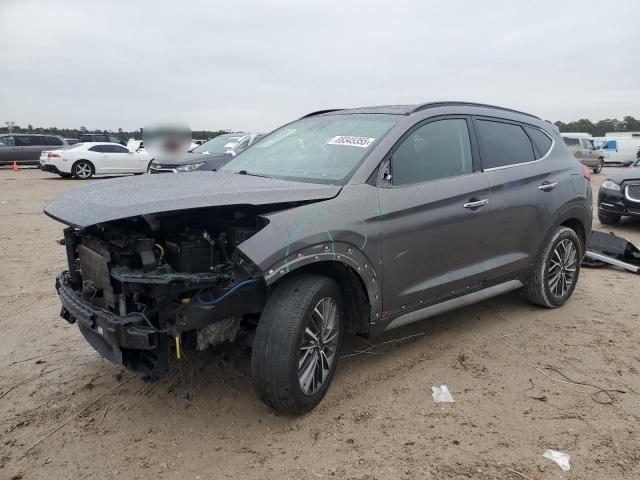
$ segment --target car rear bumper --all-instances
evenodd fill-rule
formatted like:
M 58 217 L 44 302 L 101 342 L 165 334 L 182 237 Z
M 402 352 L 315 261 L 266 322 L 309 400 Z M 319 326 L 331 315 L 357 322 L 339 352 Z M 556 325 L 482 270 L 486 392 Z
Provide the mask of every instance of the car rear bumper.
M 46 172 L 58 174 L 62 173 L 55 165 L 49 164 L 40 164 L 40 168 L 41 170 Z
M 101 356 L 118 365 L 124 365 L 134 370 L 128 363 L 124 355 L 127 350 L 140 350 L 149 351 L 158 349 L 160 341 L 158 331 L 146 322 L 145 318 L 140 314 L 132 314 L 125 316 L 120 316 L 102 308 L 96 307 L 86 300 L 71 286 L 71 276 L 67 270 L 57 277 L 55 286 L 62 304 L 61 317 L 70 323 L 77 323 L 80 330 L 85 338 Z

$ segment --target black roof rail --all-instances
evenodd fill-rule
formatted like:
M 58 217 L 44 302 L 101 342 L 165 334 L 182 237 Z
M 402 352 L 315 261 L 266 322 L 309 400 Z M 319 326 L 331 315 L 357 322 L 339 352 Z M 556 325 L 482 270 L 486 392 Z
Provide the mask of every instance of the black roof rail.
M 512 109 L 491 105 L 479 103 L 458 101 L 444 101 L 440 102 L 431 102 L 422 104 L 417 106 L 411 113 L 413 113 L 427 109 L 440 107 L 447 106 L 466 106 L 488 108 L 509 112 L 520 114 L 535 118 L 539 120 L 541 119 L 534 115 L 524 112 Z
M 299 118 L 301 119 L 306 118 L 323 114 L 328 113 L 339 111 L 343 110 L 344 109 L 337 108 L 335 109 L 329 109 L 314 111 Z

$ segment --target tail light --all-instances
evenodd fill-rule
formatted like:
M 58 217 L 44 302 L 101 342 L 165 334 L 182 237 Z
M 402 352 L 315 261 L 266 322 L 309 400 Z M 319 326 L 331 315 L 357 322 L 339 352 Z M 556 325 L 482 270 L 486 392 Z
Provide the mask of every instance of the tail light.
M 60 155 L 55 153 L 49 153 L 48 156 L 48 158 L 60 158 Z
M 588 180 L 589 181 L 591 180 L 591 176 L 590 171 L 588 167 L 584 165 L 582 165 L 583 173 L 584 178 Z

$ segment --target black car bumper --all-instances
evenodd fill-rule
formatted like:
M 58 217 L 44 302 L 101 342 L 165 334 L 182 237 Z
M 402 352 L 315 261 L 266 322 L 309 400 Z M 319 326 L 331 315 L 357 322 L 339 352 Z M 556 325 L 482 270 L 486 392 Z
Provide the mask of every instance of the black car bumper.
M 601 188 L 599 194 L 597 203 L 599 212 L 608 215 L 631 216 L 640 216 L 640 201 L 633 201 L 626 196 L 626 186 L 623 185 L 620 191 L 605 189 Z
M 58 174 L 59 174 L 63 172 L 60 172 L 56 166 L 51 164 L 40 164 L 40 169 L 43 171 Z
M 132 314 L 125 316 L 119 316 L 107 310 L 96 307 L 84 299 L 72 286 L 69 272 L 65 271 L 56 278 L 56 287 L 62 304 L 61 317 L 71 323 L 77 323 L 82 334 L 98 353 L 113 363 L 125 366 L 135 371 L 140 371 L 127 359 L 127 354 L 130 350 L 141 351 L 151 351 L 158 350 L 161 342 L 158 331 L 147 323 L 144 317 L 139 314 Z

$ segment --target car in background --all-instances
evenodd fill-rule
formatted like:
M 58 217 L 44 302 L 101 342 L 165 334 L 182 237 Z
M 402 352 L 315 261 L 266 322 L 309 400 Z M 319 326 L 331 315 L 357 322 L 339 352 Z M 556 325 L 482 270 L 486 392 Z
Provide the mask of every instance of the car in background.
M 125 142 L 118 137 L 110 134 L 104 133 L 84 133 L 79 136 L 79 142 L 85 143 L 88 142 L 99 142 L 116 143 L 125 146 L 127 142 Z
M 61 149 L 68 148 L 70 145 L 66 139 L 56 135 L 34 134 L 19 134 L 4 134 L 0 135 L 0 165 L 11 165 L 15 160 L 18 164 L 25 165 L 38 165 L 41 151 L 54 148 Z
M 202 171 L 213 171 L 219 169 L 241 152 L 258 141 L 264 135 L 255 133 L 237 132 L 217 136 L 201 145 L 194 148 L 184 155 L 175 159 L 158 160 L 154 159 L 149 168 L 149 173 L 176 173 L 193 171 L 197 170 Z
M 134 151 L 118 144 L 106 142 L 89 142 L 87 143 L 79 143 L 67 149 L 61 150 L 43 151 L 40 158 L 40 168 L 44 171 L 57 174 L 63 177 L 73 177 L 77 179 L 88 179 L 95 175 L 114 174 L 141 174 L 147 171 L 150 160 L 150 156 L 145 151 Z
M 618 224 L 622 216 L 631 216 L 640 217 L 640 167 L 634 167 L 608 175 L 601 185 L 599 192 L 597 201 L 598 217 L 601 224 L 608 225 Z
M 74 145 L 80 142 L 79 141 L 78 139 L 69 138 L 65 138 L 65 139 L 69 145 Z
M 569 133 L 561 133 L 564 142 L 575 157 L 584 165 L 592 169 L 593 173 L 597 174 L 600 173 L 604 165 L 604 155 L 601 150 L 596 148 L 592 139 L 580 133 L 573 134 Z
M 635 163 L 637 159 L 638 152 L 640 148 L 640 138 L 624 137 L 604 137 L 603 144 L 600 149 L 604 157 L 604 161 L 605 165 L 629 166 Z

